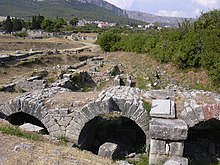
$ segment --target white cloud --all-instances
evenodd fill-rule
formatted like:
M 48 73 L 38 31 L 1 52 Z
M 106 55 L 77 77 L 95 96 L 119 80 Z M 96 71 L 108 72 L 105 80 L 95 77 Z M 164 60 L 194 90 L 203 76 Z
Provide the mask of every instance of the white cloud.
M 196 10 L 195 8 L 193 12 L 195 16 L 199 17 L 201 14 L 202 10 L 198 8 Z
M 194 0 L 194 2 L 204 7 L 211 8 L 218 8 L 220 3 L 218 1 L 220 0 Z
M 186 15 L 183 11 L 171 10 L 173 11 L 164 10 L 160 10 L 155 14 L 162 16 L 178 17 L 182 17 Z
M 120 8 L 125 9 L 127 9 L 131 7 L 135 1 L 136 0 L 105 0 L 108 1 L 108 2 L 113 4 Z

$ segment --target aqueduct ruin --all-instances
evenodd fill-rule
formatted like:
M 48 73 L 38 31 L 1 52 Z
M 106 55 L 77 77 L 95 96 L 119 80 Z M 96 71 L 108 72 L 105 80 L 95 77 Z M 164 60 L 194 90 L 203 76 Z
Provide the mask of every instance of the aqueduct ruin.
M 48 133 L 53 136 L 65 136 L 77 142 L 80 147 L 96 153 L 99 146 L 103 143 L 108 141 L 120 144 L 122 148 L 132 142 L 138 145 L 128 147 L 139 147 L 137 150 L 144 146 L 150 145 L 149 153 L 150 159 L 150 164 L 159 164 L 162 162 L 166 164 L 174 162 L 180 162 L 183 164 L 189 164 L 187 159 L 204 159 L 214 161 L 218 159 L 220 155 L 220 142 L 218 138 L 220 135 L 220 96 L 214 93 L 201 91 L 189 91 L 185 92 L 169 91 L 144 91 L 134 88 L 117 86 L 108 89 L 99 94 L 96 98 L 80 107 L 70 107 L 54 108 L 47 105 L 51 97 L 56 94 L 70 92 L 62 88 L 51 88 L 27 93 L 0 106 L 1 116 L 7 119 L 12 123 L 16 124 L 24 122 L 34 122 L 35 125 L 43 126 Z M 150 102 L 152 106 L 150 114 L 144 109 L 144 101 Z M 114 116 L 118 116 L 116 122 Z M 129 133 L 130 138 L 126 138 Z M 148 147 L 145 148 L 148 152 Z

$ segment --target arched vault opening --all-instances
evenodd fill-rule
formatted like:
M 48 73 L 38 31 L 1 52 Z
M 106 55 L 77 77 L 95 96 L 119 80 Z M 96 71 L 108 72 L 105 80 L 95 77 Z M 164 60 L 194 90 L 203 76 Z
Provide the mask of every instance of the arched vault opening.
M 49 133 L 47 129 L 41 121 L 35 117 L 26 113 L 22 112 L 16 112 L 18 113 L 14 113 L 6 117 L 5 119 L 11 123 L 13 125 L 21 125 L 25 123 L 29 123 L 40 127 L 44 128 L 44 131 L 42 131 L 46 134 L 50 134 Z
M 96 117 L 86 123 L 81 131 L 78 141 L 78 144 L 82 150 L 83 149 L 93 152 L 95 154 L 97 154 L 100 146 L 106 142 L 109 142 L 117 144 L 120 148 L 121 156 L 134 152 L 143 152 L 145 151 L 146 143 L 146 136 L 142 129 L 132 120 L 126 117 L 121 117 L 123 116 L 118 117 L 98 116 L 96 116 Z
M 218 160 L 220 157 L 220 121 L 216 119 L 210 119 L 210 120 L 203 122 L 200 123 L 189 129 L 188 133 L 188 137 L 185 142 L 184 145 L 184 155 L 182 156 L 189 158 L 189 159 L 192 163 L 190 164 L 208 164 L 212 163 L 213 164 L 217 164 Z

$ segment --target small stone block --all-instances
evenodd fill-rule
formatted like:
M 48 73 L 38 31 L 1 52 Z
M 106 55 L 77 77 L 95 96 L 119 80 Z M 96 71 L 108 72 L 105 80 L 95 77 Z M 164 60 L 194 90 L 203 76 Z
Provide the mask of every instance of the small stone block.
M 164 100 L 159 99 L 155 100 L 152 100 L 152 106 L 151 111 L 150 113 L 151 117 L 168 118 L 175 118 L 175 103 L 173 101 L 169 100 Z
M 163 164 L 164 165 L 188 165 L 188 159 L 183 157 L 178 157 L 174 156 L 176 157 L 172 157 Z

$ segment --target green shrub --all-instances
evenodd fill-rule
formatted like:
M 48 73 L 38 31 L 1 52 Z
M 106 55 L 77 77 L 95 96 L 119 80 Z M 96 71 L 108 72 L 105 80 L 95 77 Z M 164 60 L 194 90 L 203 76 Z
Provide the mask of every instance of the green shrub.
M 48 77 L 47 81 L 49 82 L 47 83 L 53 83 L 57 80 L 56 79 L 55 77 Z
M 114 31 L 110 30 L 112 31 L 108 31 L 101 34 L 98 38 L 97 43 L 99 44 L 103 51 L 108 52 L 112 51 L 115 44 L 120 41 L 121 37 L 121 36 Z
M 220 10 L 214 10 L 203 14 L 193 23 L 189 20 L 184 20 L 180 23 L 178 29 L 164 29 L 160 31 L 151 30 L 153 31 L 132 32 L 126 31 L 126 33 L 122 33 L 117 31 L 109 31 L 101 34 L 97 43 L 101 46 L 104 51 L 123 51 L 141 53 L 146 53 L 146 52 L 162 63 L 171 62 L 179 68 L 184 69 L 197 68 L 201 68 L 205 69 L 212 79 L 214 83 L 218 86 L 220 79 Z M 141 86 L 141 88 L 145 88 L 143 83 L 139 83 Z
M 17 37 L 26 38 L 28 35 L 26 31 L 21 31 L 23 32 L 17 32 L 13 34 L 16 38 Z

